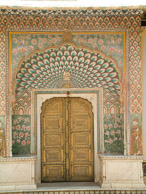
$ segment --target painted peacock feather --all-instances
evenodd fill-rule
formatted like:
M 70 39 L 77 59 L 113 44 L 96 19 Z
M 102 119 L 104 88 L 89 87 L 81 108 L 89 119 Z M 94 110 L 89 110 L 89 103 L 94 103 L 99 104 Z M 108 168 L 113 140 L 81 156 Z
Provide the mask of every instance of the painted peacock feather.
M 64 72 L 69 72 L 71 76 L 70 80 L 72 87 L 88 88 L 101 87 L 105 89 L 114 94 L 119 95 L 120 89 L 119 78 L 119 74 L 113 61 L 107 58 L 103 54 L 96 52 L 92 52 L 87 49 L 81 49 L 83 48 L 78 49 L 71 45 L 65 44 L 59 48 L 55 48 L 47 49 L 42 52 L 36 52 L 35 54 L 31 55 L 29 59 L 24 60 L 19 69 L 16 76 L 16 93 L 22 94 L 25 89 L 30 90 L 33 88 L 37 89 L 46 88 L 57 88 L 62 86 L 63 80 L 63 76 Z

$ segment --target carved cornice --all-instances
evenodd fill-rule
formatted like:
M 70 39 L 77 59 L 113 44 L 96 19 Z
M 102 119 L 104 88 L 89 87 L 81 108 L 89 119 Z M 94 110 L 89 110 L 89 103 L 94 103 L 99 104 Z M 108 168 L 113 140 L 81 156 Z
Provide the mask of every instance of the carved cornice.
M 103 160 L 143 160 L 143 156 L 137 156 L 131 155 L 131 156 L 117 155 L 109 155 L 99 154 L 99 158 L 101 158 Z
M 13 162 L 26 161 L 24 162 L 31 161 L 35 161 L 36 159 L 36 157 L 32 157 L 34 156 L 30 157 L 14 157 L 4 158 L 0 158 L 0 162 Z

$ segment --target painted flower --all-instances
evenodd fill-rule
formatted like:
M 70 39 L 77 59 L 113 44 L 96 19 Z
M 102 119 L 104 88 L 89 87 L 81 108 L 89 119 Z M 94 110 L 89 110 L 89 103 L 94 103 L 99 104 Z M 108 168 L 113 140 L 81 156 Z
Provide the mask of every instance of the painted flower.
M 92 44 L 93 43 L 93 39 L 91 38 L 89 38 L 88 41 L 89 44 Z
M 15 140 L 14 141 L 13 139 L 12 144 L 15 144 Z
M 110 144 L 114 142 L 113 141 L 110 137 L 109 142 Z
M 31 45 L 30 47 L 29 45 L 29 49 L 32 50 L 35 48 Z
M 111 124 L 108 125 L 110 130 L 112 128 L 112 124 Z
M 25 132 L 25 137 L 28 137 L 29 135 L 28 131 L 26 134 Z
M 27 144 L 30 144 L 30 141 L 27 141 Z
M 104 134 L 109 135 L 109 131 L 105 131 L 107 132 Z
M 104 129 L 107 129 L 108 127 L 106 123 L 104 126 Z
M 51 43 L 51 39 L 48 39 L 48 43 L 50 44 Z
M 16 127 L 17 130 L 20 130 L 21 128 L 20 124 L 19 126 L 18 124 Z
M 31 39 L 31 35 L 29 33 L 27 36 L 27 39 Z
M 18 120 L 21 121 L 24 119 L 20 116 L 19 118 L 18 116 Z
M 37 40 L 36 39 L 32 39 L 31 41 L 32 45 L 36 45 L 37 44 Z
M 115 136 L 114 141 L 117 141 L 117 137 L 116 138 Z
M 43 43 L 40 42 L 38 45 L 39 48 L 43 48 Z
M 12 126 L 12 130 L 15 130 L 15 126 Z
M 121 50 L 120 48 L 118 51 L 118 54 L 122 54 L 123 52 L 122 48 Z
M 80 43 L 78 44 L 82 44 L 84 42 L 83 38 L 79 38 L 78 42 Z
M 23 46 L 25 42 L 23 38 L 21 41 L 21 42 Z
M 103 44 L 101 47 L 101 50 L 105 50 L 106 48 L 105 44 L 104 46 Z
M 76 43 L 77 39 L 76 37 L 72 39 L 74 40 L 72 41 L 75 41 Z
M 24 133 L 22 132 L 20 132 L 19 135 L 22 139 L 24 137 Z
M 121 132 L 120 130 L 119 130 L 117 130 L 117 134 L 119 134 L 120 136 Z
M 26 127 L 25 125 L 22 125 L 22 130 L 25 131 Z
M 14 137 L 18 135 L 19 134 L 15 131 L 13 134 Z
M 99 39 L 98 42 L 99 45 L 102 45 L 104 43 L 103 39 Z
M 97 47 L 96 43 L 93 43 L 92 46 L 94 49 Z
M 25 47 L 21 47 L 18 49 L 19 53 L 23 53 L 28 51 L 27 50 Z
M 13 55 L 17 55 L 17 49 L 13 49 L 12 52 Z
M 97 38 L 94 38 L 94 42 L 97 42 Z
M 55 44 L 56 44 L 57 40 L 56 38 L 52 38 L 52 43 Z
M 120 118 L 116 118 L 116 122 L 120 122 Z
M 48 38 L 52 38 L 52 35 L 50 34 L 49 33 Z
M 113 136 L 115 135 L 115 132 L 113 130 L 109 133 Z
M 42 41 L 43 43 L 47 43 L 47 39 L 45 38 L 43 38 Z
M 18 41 L 17 38 L 13 38 L 13 41 L 16 45 Z
M 114 125 L 114 128 L 117 128 L 118 126 L 116 122 Z
M 107 121 L 109 121 L 109 117 L 107 115 L 105 119 Z
M 120 38 L 118 38 L 116 42 L 119 44 L 121 43 L 122 39 Z
M 27 131 L 30 131 L 30 126 L 28 126 L 26 127 Z
M 117 51 L 118 50 L 114 47 L 110 47 L 108 50 L 108 51 L 113 53 Z
M 20 143 L 20 141 L 21 140 L 17 139 L 17 143 Z
M 24 140 L 20 143 L 24 146 L 26 145 L 26 141 Z
M 38 37 L 38 42 L 42 42 L 42 38 L 40 37 Z
M 61 37 L 58 36 L 57 39 L 59 42 L 62 41 Z
M 29 121 L 29 118 L 25 118 L 24 121 L 26 123 L 30 122 Z

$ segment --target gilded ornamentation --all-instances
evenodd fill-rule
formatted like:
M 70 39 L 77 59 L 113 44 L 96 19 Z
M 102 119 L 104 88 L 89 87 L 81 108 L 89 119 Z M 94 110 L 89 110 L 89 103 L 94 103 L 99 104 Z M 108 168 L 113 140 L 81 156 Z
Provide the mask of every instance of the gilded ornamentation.
M 72 33 L 68 31 L 65 31 L 62 36 L 65 43 L 66 42 L 71 42 L 72 40 Z

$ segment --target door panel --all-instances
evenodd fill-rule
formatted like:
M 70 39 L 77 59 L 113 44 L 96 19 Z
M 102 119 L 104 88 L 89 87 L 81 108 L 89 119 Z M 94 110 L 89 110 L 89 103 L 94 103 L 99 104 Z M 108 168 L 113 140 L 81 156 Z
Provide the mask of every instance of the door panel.
M 70 175 L 70 181 L 93 181 L 93 121 L 92 108 L 91 103 L 90 103 L 86 100 L 79 98 L 70 98 L 69 109 L 70 121 L 69 125 L 70 135 L 70 139 L 71 139 L 69 147 L 70 153 L 70 170 L 71 168 Z
M 55 98 L 46 101 L 42 107 L 41 119 L 42 139 L 42 182 L 63 181 L 93 181 L 93 122 L 92 105 L 86 100 L 79 98 Z
M 89 165 L 81 165 L 77 164 L 79 165 L 71 165 L 71 178 L 70 176 L 71 181 L 77 181 L 82 182 L 80 181 L 84 182 L 82 181 L 89 182 L 94 180 L 92 179 L 91 179 L 89 175 L 93 174 L 92 173 L 92 167 Z
M 46 102 L 42 108 L 41 122 L 42 128 L 42 182 L 63 181 L 65 181 L 65 134 L 64 130 L 65 130 L 64 109 L 64 100 L 61 98 L 56 98 L 50 100 Z

